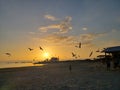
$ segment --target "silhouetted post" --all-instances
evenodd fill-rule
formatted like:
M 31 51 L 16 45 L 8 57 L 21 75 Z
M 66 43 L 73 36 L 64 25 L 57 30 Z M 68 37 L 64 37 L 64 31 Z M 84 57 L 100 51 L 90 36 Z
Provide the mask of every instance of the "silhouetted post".
M 106 60 L 107 70 L 110 70 L 111 64 L 110 57 L 108 56 L 106 56 Z
M 116 69 L 119 65 L 119 58 L 117 54 L 115 54 L 113 58 L 114 60 L 114 69 Z
M 72 66 L 70 64 L 69 66 L 69 70 L 71 73 L 72 69 Z

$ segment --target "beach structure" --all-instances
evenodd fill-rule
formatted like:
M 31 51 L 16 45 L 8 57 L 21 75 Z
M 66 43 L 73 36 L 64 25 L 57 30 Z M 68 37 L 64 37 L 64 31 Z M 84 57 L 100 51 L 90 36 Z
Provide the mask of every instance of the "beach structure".
M 58 62 L 59 60 L 59 58 L 57 57 L 51 57 L 50 62 Z
M 111 47 L 105 48 L 102 52 L 106 53 L 105 54 L 105 59 L 106 57 L 106 60 L 108 55 L 112 57 L 113 62 L 114 66 L 113 66 L 115 70 L 117 67 L 120 67 L 120 46 L 113 46 L 115 47 Z M 109 59 L 109 61 L 110 61 L 110 60 Z
M 120 55 L 120 46 L 113 46 L 115 47 L 111 47 L 105 48 L 102 52 L 106 53 L 105 54 L 105 55 L 109 54 L 110 56 L 110 54 L 115 55 L 115 54 Z

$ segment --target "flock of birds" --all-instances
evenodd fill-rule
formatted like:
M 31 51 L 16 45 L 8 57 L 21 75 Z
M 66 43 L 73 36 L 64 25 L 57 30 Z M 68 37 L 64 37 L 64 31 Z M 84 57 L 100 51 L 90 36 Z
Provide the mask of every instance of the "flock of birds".
M 12 54 L 7 52 L 6 54 L 5 52 L 6 55 L 10 57 L 11 55 L 12 57 Z M 29 51 L 33 51 L 35 49 L 31 48 L 28 48 Z M 43 51 L 44 49 L 40 46 L 39 45 L 39 49 Z
M 72 58 L 73 57 L 76 59 L 81 56 L 79 55 L 78 55 L 73 52 L 70 54 L 72 54 Z M 79 44 L 74 47 L 78 48 L 82 48 L 82 46 L 81 42 L 79 43 L 77 43 Z M 12 54 L 7 52 L 6 54 L 5 52 L 6 55 L 10 57 L 11 55 L 12 57 Z M 93 51 L 91 51 L 89 55 L 90 58 L 93 54 Z M 40 45 L 39 48 L 41 51 L 45 51 L 44 50 Z M 35 49 L 31 48 L 28 48 L 29 51 L 33 51 Z M 96 52 L 100 52 L 99 48 Z
M 80 58 L 80 55 L 76 56 L 78 55 L 72 52 L 71 54 L 73 55 L 71 56 L 77 59 L 79 56 Z M 81 48 L 82 46 L 81 41 L 79 44 L 74 47 L 78 48 Z M 93 54 L 93 51 L 91 51 L 89 55 L 90 58 Z M 96 52 L 100 52 L 99 48 Z

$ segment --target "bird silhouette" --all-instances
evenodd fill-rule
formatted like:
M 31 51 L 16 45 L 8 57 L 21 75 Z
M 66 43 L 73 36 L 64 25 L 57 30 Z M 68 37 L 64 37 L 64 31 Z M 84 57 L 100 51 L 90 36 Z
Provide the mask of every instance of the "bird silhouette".
M 93 52 L 92 50 L 89 56 L 90 58 L 92 56 Z
M 39 47 L 41 51 L 42 50 L 43 52 L 43 49 L 40 45 Z
M 77 48 L 78 48 L 78 46 L 74 46 Z
M 74 47 L 78 48 L 81 48 L 81 41 L 77 47 L 77 45 Z
M 27 48 L 31 51 L 35 49 L 29 48 Z
M 79 48 L 81 48 L 81 41 L 79 44 Z
M 9 53 L 5 53 L 6 55 L 11 56 L 11 54 Z
M 76 54 L 72 52 L 72 57 L 76 57 Z
M 96 52 L 100 52 L 99 48 Z

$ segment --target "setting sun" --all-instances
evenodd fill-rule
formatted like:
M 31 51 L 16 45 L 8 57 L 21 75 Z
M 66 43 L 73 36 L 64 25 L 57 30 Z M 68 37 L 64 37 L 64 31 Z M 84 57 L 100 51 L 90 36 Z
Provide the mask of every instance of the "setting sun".
M 49 58 L 50 56 L 51 55 L 47 52 L 46 52 L 42 55 L 46 58 Z

